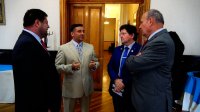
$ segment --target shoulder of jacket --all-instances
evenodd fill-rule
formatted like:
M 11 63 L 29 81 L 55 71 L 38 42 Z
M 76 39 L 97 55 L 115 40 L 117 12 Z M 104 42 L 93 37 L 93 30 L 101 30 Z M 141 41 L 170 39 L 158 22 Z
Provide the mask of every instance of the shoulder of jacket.
M 116 46 L 114 50 L 115 51 L 123 51 L 123 45 L 119 45 L 121 46 Z
M 124 48 L 124 45 L 119 45 L 121 46 L 117 46 L 114 48 L 119 49 Z
M 83 45 L 91 47 L 93 47 L 93 45 L 89 43 L 83 42 Z
M 61 45 L 60 46 L 59 48 L 61 49 L 64 49 L 68 47 L 69 45 L 70 47 L 70 43 L 69 42 Z

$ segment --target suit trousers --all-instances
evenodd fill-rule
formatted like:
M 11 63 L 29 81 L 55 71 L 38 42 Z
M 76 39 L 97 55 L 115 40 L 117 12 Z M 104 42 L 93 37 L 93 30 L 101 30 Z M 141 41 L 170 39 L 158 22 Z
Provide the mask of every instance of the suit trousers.
M 112 96 L 114 108 L 115 112 L 125 112 L 124 98 L 114 93 L 113 92 Z
M 63 97 L 64 108 L 64 112 L 74 112 L 75 110 L 75 106 L 79 99 L 80 103 L 81 109 L 81 112 L 89 112 L 89 108 L 90 96 L 86 96 L 84 95 L 83 97 L 79 98 L 73 98 Z
M 126 86 L 123 94 L 123 96 L 120 96 L 114 93 L 112 93 L 112 96 L 114 108 L 115 112 L 136 112 L 132 104 L 131 99 L 131 92 L 130 87 L 126 88 Z

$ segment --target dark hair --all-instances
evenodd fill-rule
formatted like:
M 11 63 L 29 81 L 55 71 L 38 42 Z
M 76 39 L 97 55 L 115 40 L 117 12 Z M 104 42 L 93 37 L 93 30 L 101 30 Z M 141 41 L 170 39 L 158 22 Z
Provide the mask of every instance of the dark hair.
M 157 23 L 161 23 L 164 24 L 164 20 L 163 16 L 160 11 L 159 11 L 155 9 L 151 9 L 148 11 L 147 18 L 147 19 L 151 17 L 155 18 L 155 20 Z
M 83 27 L 83 24 L 72 24 L 70 28 L 70 32 L 74 32 L 72 31 L 77 27 Z
M 27 11 L 24 16 L 23 21 L 24 21 L 23 26 L 25 27 L 33 25 L 36 19 L 37 21 L 37 19 L 42 22 L 43 22 L 48 15 L 43 11 L 39 9 L 31 9 L 27 10 Z
M 136 42 L 137 38 L 137 34 L 138 35 L 136 27 L 132 25 L 128 24 L 125 24 L 120 27 L 120 31 L 124 29 L 129 33 L 127 34 L 133 34 L 134 35 L 134 39 Z

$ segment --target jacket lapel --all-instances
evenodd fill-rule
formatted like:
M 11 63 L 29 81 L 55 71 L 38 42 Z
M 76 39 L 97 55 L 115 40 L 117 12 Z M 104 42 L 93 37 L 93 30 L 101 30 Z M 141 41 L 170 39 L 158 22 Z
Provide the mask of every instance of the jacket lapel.
M 136 55 L 137 51 L 136 49 L 137 47 L 137 43 L 134 43 L 131 49 L 128 54 L 128 56 L 132 55 Z M 120 57 L 122 54 L 124 49 L 124 45 L 120 46 Z
M 124 45 L 121 45 L 120 47 L 119 56 L 121 57 L 122 54 L 124 49 Z
M 87 46 L 83 41 L 83 47 L 82 45 L 83 49 L 82 52 L 83 50 L 82 54 L 83 52 L 82 61 L 83 61 L 86 56 L 86 55 L 88 51 Z
M 132 47 L 130 51 L 129 52 L 128 56 L 132 55 L 136 55 L 137 51 L 136 49 L 137 47 L 137 43 L 135 42 Z

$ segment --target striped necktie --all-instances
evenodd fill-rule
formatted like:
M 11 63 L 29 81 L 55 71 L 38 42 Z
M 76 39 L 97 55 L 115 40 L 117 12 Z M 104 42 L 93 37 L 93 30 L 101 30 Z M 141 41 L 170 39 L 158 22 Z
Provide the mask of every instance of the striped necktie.
M 80 58 L 82 61 L 82 45 L 80 44 L 77 45 L 77 50 Z
M 122 74 L 120 73 L 122 73 L 122 69 L 125 61 L 127 57 L 129 48 L 127 47 L 125 47 L 121 58 L 120 69 L 120 70 L 119 74 L 121 78 Z

